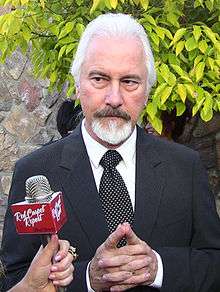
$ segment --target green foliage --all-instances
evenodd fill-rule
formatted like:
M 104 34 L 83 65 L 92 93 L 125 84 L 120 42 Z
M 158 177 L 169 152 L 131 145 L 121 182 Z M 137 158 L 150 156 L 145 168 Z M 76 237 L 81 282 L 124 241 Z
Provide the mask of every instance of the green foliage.
M 129 13 L 139 20 L 148 34 L 154 54 L 158 76 L 157 85 L 153 90 L 142 116 L 147 115 L 148 119 L 158 132 L 162 132 L 162 123 L 160 117 L 162 111 L 171 111 L 175 109 L 177 116 L 182 115 L 186 108 L 186 102 L 192 106 L 192 115 L 199 114 L 204 121 L 209 121 L 213 116 L 213 112 L 220 112 L 220 0 L 165 0 L 161 1 L 153 0 L 67 0 L 60 1 L 54 0 L 0 0 L 0 6 L 10 6 L 10 12 L 0 16 L 0 48 L 1 54 L 0 59 L 2 63 L 18 47 L 25 53 L 30 53 L 34 68 L 34 75 L 39 78 L 49 78 L 51 88 L 56 87 L 60 90 L 64 82 L 68 81 L 69 87 L 67 92 L 68 96 L 74 93 L 74 82 L 69 70 L 72 59 L 75 53 L 78 41 L 87 23 L 100 14 L 108 11 Z

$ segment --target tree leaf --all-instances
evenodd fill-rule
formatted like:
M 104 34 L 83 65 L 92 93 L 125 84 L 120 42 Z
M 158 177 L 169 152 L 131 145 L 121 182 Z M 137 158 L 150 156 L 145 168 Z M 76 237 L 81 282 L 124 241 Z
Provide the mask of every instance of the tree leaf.
M 216 101 L 218 108 L 219 113 L 220 111 L 220 100 L 216 100 Z
M 0 41 L 0 50 L 3 55 L 6 51 L 8 47 L 8 43 L 7 39 L 4 38 L 4 39 Z
M 76 29 L 79 36 L 80 37 L 85 29 L 85 26 L 83 24 L 79 23 L 76 24 Z
M 45 7 L 45 1 L 44 0 L 40 0 L 41 7 L 44 9 Z
M 69 52 L 70 53 L 76 46 L 76 45 L 77 44 L 74 43 L 66 45 L 66 54 L 67 56 Z
M 60 35 L 59 34 L 59 27 L 56 25 L 54 25 L 50 27 L 49 30 L 56 36 Z
M 153 119 L 154 119 L 155 116 L 157 112 L 157 106 L 156 104 L 152 102 L 148 102 L 147 106 L 146 107 L 146 111 L 152 120 Z
M 176 73 L 180 75 L 180 77 L 190 82 L 192 82 L 188 75 L 185 71 L 183 71 L 181 67 L 177 65 L 171 64 L 170 66 L 174 69 Z
M 147 10 L 147 9 L 149 5 L 149 0 L 140 0 L 141 6 L 145 9 L 143 10 Z
M 196 67 L 199 62 L 203 59 L 203 56 L 201 55 L 199 55 L 195 58 L 194 63 L 194 67 Z
M 58 39 L 59 39 L 63 38 L 73 30 L 74 24 L 73 22 L 67 22 L 63 28 L 61 29 Z
M 166 64 L 162 64 L 160 67 L 161 75 L 162 77 L 169 85 L 174 86 L 176 82 L 176 78 L 174 74 L 170 72 L 169 68 Z
M 191 96 L 191 97 L 195 99 L 197 96 L 197 94 L 195 88 L 192 84 L 184 84 L 184 85 L 186 88 L 188 92 Z
M 186 99 L 187 94 L 185 86 L 182 84 L 177 84 L 177 92 L 181 99 L 184 104 Z
M 178 27 L 179 29 L 179 21 L 178 23 L 179 16 L 175 13 L 172 12 L 174 11 L 170 11 L 167 15 L 167 21 L 173 25 L 174 27 Z
M 160 97 L 161 92 L 166 88 L 167 84 L 165 83 L 163 83 L 158 86 L 157 87 L 154 93 L 154 96 L 155 98 Z M 157 104 L 158 106 L 161 104 Z
M 56 71 L 52 72 L 52 74 L 50 76 L 50 81 L 51 83 L 55 83 L 57 80 L 57 76 L 58 76 Z
M 114 10 L 117 6 L 118 2 L 118 0 L 109 0 L 112 7 Z
M 163 40 L 165 36 L 165 33 L 163 29 L 158 26 L 155 26 L 154 31 L 155 29 L 155 31 L 159 37 L 160 38 Z
M 176 48 L 176 56 L 178 56 L 182 51 L 185 45 L 185 41 L 181 41 L 177 43 Z
M 93 0 L 93 4 L 91 8 L 90 13 L 91 14 L 95 11 L 100 4 L 101 2 L 101 0 Z M 110 3 L 110 0 L 109 1 Z
M 173 42 L 174 44 L 179 41 L 186 32 L 187 31 L 186 28 L 181 28 L 177 30 L 173 38 Z
M 169 86 L 167 86 L 163 91 L 161 94 L 161 104 L 163 105 L 169 97 L 173 89 L 173 87 Z
M 213 107 L 213 101 L 212 97 L 208 94 L 203 105 L 203 107 L 200 113 L 201 118 L 206 122 L 210 121 L 212 119 L 213 115 L 213 110 L 212 105 Z
M 59 50 L 58 60 L 60 60 L 60 59 L 63 55 L 66 49 L 67 45 L 65 45 L 61 47 L 60 52 Z
M 195 37 L 190 37 L 190 38 L 186 40 L 185 47 L 187 50 L 187 51 L 191 51 L 195 49 L 196 47 L 197 49 L 197 43 L 194 38 Z
M 177 102 L 176 105 L 176 114 L 177 116 L 181 116 L 184 112 L 186 109 L 186 108 L 185 104 L 181 102 Z
M 157 26 L 157 24 L 154 19 L 151 15 L 146 15 L 145 18 L 146 22 L 148 22 L 153 25 L 156 26 Z
M 162 28 L 164 31 L 167 37 L 171 40 L 173 40 L 173 38 L 172 34 L 168 29 L 164 28 Z
M 201 31 L 201 27 L 197 25 L 193 25 L 193 35 L 197 43 L 200 37 L 202 32 Z
M 196 8 L 200 6 L 204 7 L 203 1 L 204 2 L 203 0 L 195 0 L 194 4 L 194 8 Z
M 192 111 L 192 116 L 195 116 L 197 112 L 198 112 L 202 105 L 205 99 L 205 98 L 200 99 L 202 100 L 197 101 L 195 105 L 193 106 Z
M 215 43 L 214 46 L 217 50 L 219 53 L 220 55 L 220 41 L 219 41 Z
M 156 46 L 159 46 L 160 40 L 158 36 L 156 36 L 158 35 L 152 32 L 151 34 L 150 32 L 150 37 L 153 42 Z
M 149 120 L 153 128 L 160 134 L 162 133 L 163 125 L 161 119 L 160 119 L 156 116 L 152 119 L 149 118 Z
M 211 41 L 215 44 L 217 42 L 215 34 L 209 27 L 205 27 L 204 30 L 205 33 Z
M 198 82 L 202 79 L 204 72 L 205 64 L 204 62 L 200 62 L 196 67 L 195 69 L 196 81 L 197 82 Z
M 208 48 L 208 45 L 206 41 L 204 40 L 203 40 L 199 42 L 198 47 L 200 51 L 204 54 L 205 54 Z

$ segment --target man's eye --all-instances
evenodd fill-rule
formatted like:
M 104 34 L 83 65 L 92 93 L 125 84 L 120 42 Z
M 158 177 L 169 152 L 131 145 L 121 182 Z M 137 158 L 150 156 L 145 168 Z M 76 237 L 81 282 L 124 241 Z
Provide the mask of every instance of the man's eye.
M 138 83 L 138 82 L 134 80 L 128 80 L 130 79 L 126 80 L 123 80 L 122 82 L 127 85 L 137 85 Z
M 91 79 L 91 81 L 94 87 L 98 88 L 102 88 L 106 86 L 108 84 L 108 80 L 105 78 L 101 76 L 93 76 Z
M 93 77 L 92 80 L 94 80 L 96 82 L 106 81 L 105 80 L 103 77 L 96 76 L 98 77 Z
M 134 90 L 138 88 L 139 84 L 139 82 L 135 80 L 127 79 L 123 80 L 122 79 L 122 83 L 124 87 L 128 90 Z

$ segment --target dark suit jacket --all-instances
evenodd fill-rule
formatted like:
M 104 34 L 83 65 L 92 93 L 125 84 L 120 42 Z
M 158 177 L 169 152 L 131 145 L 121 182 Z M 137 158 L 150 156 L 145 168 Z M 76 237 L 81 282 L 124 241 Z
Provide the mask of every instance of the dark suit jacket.
M 162 292 L 208 292 L 220 292 L 220 225 L 213 198 L 209 190 L 206 176 L 197 153 L 183 146 L 168 142 L 144 133 L 144 131 L 138 128 L 136 159 L 136 186 L 134 230 L 139 237 L 146 242 L 161 255 L 164 269 Z M 72 245 L 77 247 L 79 257 L 76 265 L 75 279 L 67 291 L 76 292 L 87 291 L 85 277 L 86 266 L 93 256 L 98 246 L 102 244 L 108 236 L 108 231 L 103 213 L 86 149 L 82 139 L 80 126 L 70 136 L 44 147 L 19 160 L 15 168 L 9 199 L 9 204 L 24 200 L 25 192 L 25 180 L 31 176 L 41 174 L 47 176 L 54 191 L 62 190 L 63 191 L 68 218 L 68 222 L 64 225 L 59 235 L 62 239 L 68 239 Z M 2 246 L 3 250 L 2 257 L 8 271 L 4 291 L 20 279 L 24 274 L 40 245 L 39 236 L 28 235 L 24 236 L 17 235 L 15 229 L 11 212 L 9 207 L 6 214 Z M 157 291 L 157 289 L 148 287 L 137 287 L 134 291 Z

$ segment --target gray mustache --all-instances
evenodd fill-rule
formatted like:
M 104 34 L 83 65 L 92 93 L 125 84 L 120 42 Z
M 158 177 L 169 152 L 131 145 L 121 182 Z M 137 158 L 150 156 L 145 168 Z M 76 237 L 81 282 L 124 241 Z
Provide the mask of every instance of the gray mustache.
M 123 119 L 127 121 L 130 121 L 131 118 L 130 115 L 123 111 L 119 109 L 115 108 L 116 109 L 112 108 L 107 108 L 103 109 L 99 111 L 97 111 L 94 115 L 95 118 L 112 117 L 118 117 Z

